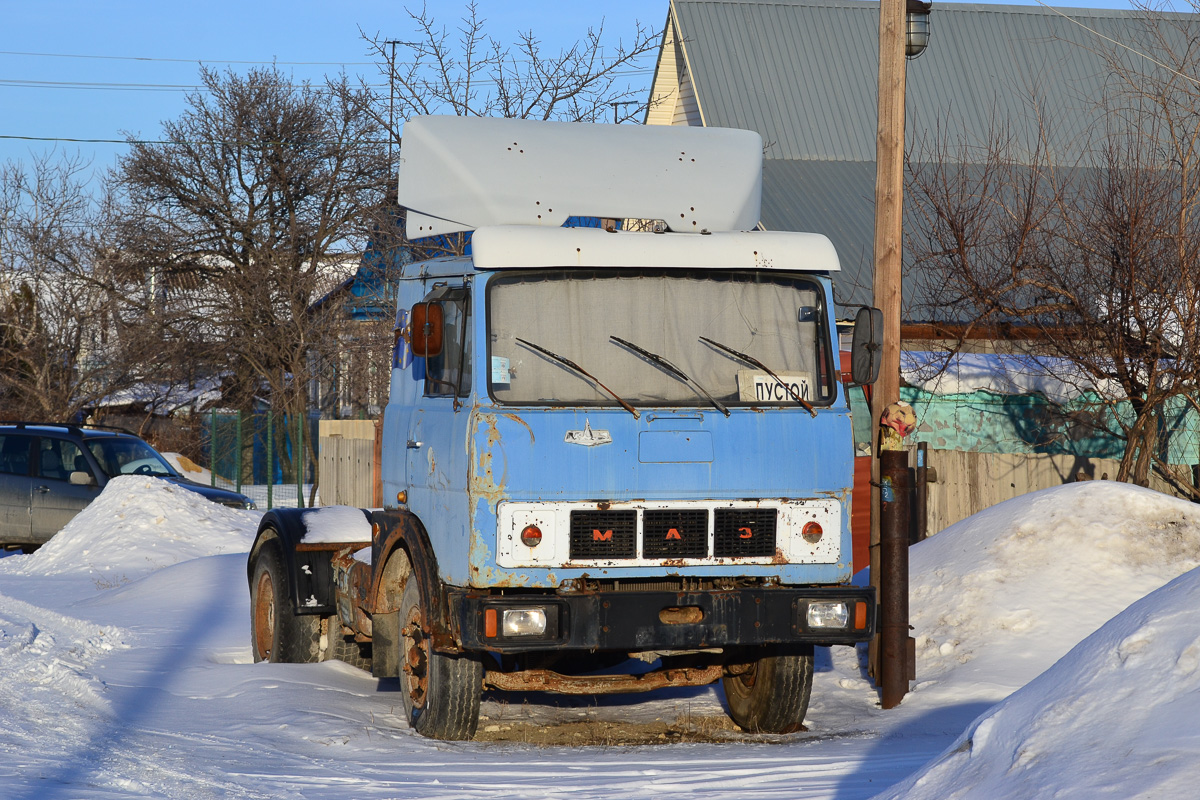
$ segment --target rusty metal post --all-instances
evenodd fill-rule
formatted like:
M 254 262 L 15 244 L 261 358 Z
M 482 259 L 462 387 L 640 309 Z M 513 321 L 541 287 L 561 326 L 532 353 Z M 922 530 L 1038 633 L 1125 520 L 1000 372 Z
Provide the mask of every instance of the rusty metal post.
M 880 683 L 882 691 L 882 708 L 889 709 L 898 706 L 907 692 L 909 676 L 908 651 L 909 613 L 908 590 L 909 562 L 908 558 L 910 513 L 909 504 L 909 472 L 907 450 L 885 450 L 880 453 L 881 484 L 880 555 L 881 566 L 880 585 L 881 624 L 880 629 Z

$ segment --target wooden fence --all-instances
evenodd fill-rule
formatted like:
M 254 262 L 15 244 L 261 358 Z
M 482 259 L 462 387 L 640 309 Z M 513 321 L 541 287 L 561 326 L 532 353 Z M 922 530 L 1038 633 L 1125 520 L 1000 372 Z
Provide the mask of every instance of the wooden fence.
M 372 420 L 321 420 L 319 424 L 319 447 L 320 459 L 319 482 L 322 505 L 347 505 L 365 508 L 382 506 L 378 455 L 379 437 L 377 423 Z
M 971 515 L 1000 502 L 1034 491 L 1082 479 L 1099 479 L 1116 476 L 1120 461 L 1105 459 L 1094 459 L 1065 455 L 1003 454 L 931 449 L 927 451 L 928 464 L 936 470 L 937 481 L 928 484 L 927 517 L 927 531 L 931 535 Z M 1169 494 L 1178 494 L 1166 481 L 1154 475 L 1150 488 Z M 909 461 L 916 464 L 915 453 Z

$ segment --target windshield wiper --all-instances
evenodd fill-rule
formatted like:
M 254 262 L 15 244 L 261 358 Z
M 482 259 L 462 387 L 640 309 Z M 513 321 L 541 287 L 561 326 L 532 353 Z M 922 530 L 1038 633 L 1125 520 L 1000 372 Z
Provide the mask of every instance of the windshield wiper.
M 709 401 L 715 408 L 726 416 L 730 416 L 729 410 L 712 396 L 701 384 L 693 379 L 672 363 L 665 358 L 619 337 L 612 335 L 610 339 L 638 353 L 691 386 Z
M 593 382 L 619 403 L 623 408 L 633 415 L 636 419 L 640 419 L 639 412 L 627 402 L 592 375 L 574 362 L 543 347 L 515 336 L 514 340 L 564 365 Z
M 809 412 L 811 416 L 816 417 L 815 408 L 795 391 L 790 384 L 782 380 L 777 374 L 755 357 L 737 350 L 704 336 L 700 336 L 699 340 L 707 343 L 737 358 L 762 370 L 775 380 L 786 388 L 796 402 Z

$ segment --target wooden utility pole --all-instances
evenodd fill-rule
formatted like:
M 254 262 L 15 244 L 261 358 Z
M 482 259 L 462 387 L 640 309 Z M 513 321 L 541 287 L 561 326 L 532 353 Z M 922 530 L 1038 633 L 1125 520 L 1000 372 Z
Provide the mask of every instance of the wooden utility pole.
M 870 550 L 871 582 L 879 591 L 881 572 L 879 510 L 881 506 L 879 429 L 882 410 L 899 399 L 899 367 L 901 304 L 901 257 L 904 162 L 905 34 L 906 0 L 880 0 L 877 152 L 877 173 L 875 199 L 874 276 L 873 281 L 874 303 L 883 313 L 884 324 L 881 373 L 872 393 L 872 517 Z M 869 672 L 878 682 L 882 676 L 878 633 L 870 645 Z

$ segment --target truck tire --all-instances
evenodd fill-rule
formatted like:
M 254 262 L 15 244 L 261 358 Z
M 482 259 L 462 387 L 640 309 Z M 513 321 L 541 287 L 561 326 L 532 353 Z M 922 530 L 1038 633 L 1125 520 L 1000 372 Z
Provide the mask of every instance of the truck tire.
M 813 679 L 813 650 L 811 644 L 798 653 L 780 653 L 770 648 L 762 648 L 757 658 L 736 672 L 727 669 L 722 682 L 731 719 L 744 730 L 756 733 L 791 733 L 802 729 L 804 717 L 809 703 Z
M 353 637 L 343 635 L 341 625 L 336 616 L 328 619 L 328 629 L 327 638 L 328 646 L 326 656 L 326 660 L 338 660 L 365 671 L 371 672 L 371 645 L 357 642 Z
M 255 662 L 314 663 L 321 660 L 321 623 L 319 615 L 294 615 L 290 598 L 290 587 L 278 544 L 269 540 L 259 549 L 252 574 L 251 589 L 251 618 L 253 658 Z
M 399 643 L 400 687 L 408 722 L 413 729 L 426 737 L 444 740 L 464 740 L 472 738 L 477 728 L 482 690 L 483 667 L 480 659 L 466 655 L 451 655 L 434 652 L 427 635 L 417 578 L 409 574 L 404 587 L 400 611 L 401 634 Z

